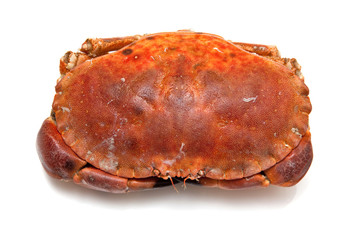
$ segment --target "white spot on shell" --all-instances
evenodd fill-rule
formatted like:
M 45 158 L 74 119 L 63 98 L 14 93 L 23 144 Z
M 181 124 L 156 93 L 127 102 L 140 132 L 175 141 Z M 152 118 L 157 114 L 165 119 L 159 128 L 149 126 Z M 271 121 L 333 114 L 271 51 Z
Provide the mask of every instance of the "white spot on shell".
M 256 97 L 243 98 L 243 101 L 246 102 L 255 102 L 258 96 L 254 96 Z
M 123 77 L 120 79 L 122 82 L 125 82 L 126 79 Z
M 106 156 L 108 159 L 112 160 L 116 159 L 116 157 L 114 153 L 112 152 L 108 152 Z M 110 151 L 110 146 L 109 149 Z
M 297 135 L 301 137 L 302 137 L 302 135 L 299 131 L 298 128 L 292 128 L 291 131 Z
M 163 161 L 164 164 L 169 165 L 170 165 L 170 166 L 174 164 L 177 160 L 182 158 L 185 157 L 186 153 L 183 150 L 183 149 L 185 145 L 185 143 L 181 143 L 181 144 L 178 154 L 172 159 L 167 159 Z
M 94 155 L 93 157 L 92 155 L 91 157 L 89 156 L 93 154 L 92 151 L 88 151 L 86 155 L 86 158 L 89 158 L 89 161 L 94 161 L 95 159 Z
M 102 169 L 106 171 L 116 171 L 117 169 L 118 163 L 115 159 L 111 159 L 112 158 L 108 159 L 104 159 L 99 162 L 99 166 L 101 170 Z
M 128 119 L 126 118 L 119 118 L 119 124 L 122 125 L 126 124 L 128 121 Z
M 115 142 L 114 137 L 111 137 L 107 139 L 107 142 L 109 146 L 108 149 L 109 151 L 113 151 L 116 147 L 115 146 Z
M 186 145 L 183 143 L 181 143 L 181 146 L 179 150 L 179 153 L 183 154 L 185 157 L 185 152 L 183 151 L 183 147 Z
M 213 48 L 213 49 L 221 53 L 224 53 L 216 47 Z
M 295 169 L 296 167 L 296 163 L 291 161 L 287 161 L 287 167 L 292 168 L 290 169 Z
M 176 162 L 176 159 L 167 159 L 162 162 L 165 164 L 171 166 Z
M 155 59 L 152 55 L 151 57 L 155 62 Z
M 62 111 L 65 112 L 70 112 L 70 109 L 66 107 L 61 107 Z
M 218 168 L 214 168 L 210 170 L 209 170 L 207 175 L 208 175 L 212 174 L 216 176 L 220 176 L 222 173 L 222 171 Z

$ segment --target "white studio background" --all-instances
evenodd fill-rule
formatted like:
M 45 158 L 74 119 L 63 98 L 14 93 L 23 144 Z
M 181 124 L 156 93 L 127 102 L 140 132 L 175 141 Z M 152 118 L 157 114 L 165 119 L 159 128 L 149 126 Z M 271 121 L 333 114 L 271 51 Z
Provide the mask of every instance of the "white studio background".
M 326 238 L 359 239 L 358 233 L 360 208 L 358 174 L 360 165 L 359 144 L 360 63 L 359 6 L 356 1 L 194 1 L 171 1 L 33 1 L 4 1 L 0 2 L 1 46 L 0 118 L 1 142 L 1 158 L 0 239 L 182 239 L 293 239 Z M 266 189 L 253 189 L 237 191 L 226 191 L 190 186 L 184 192 L 180 186 L 178 194 L 171 188 L 117 195 L 92 191 L 72 184 L 52 179 L 45 174 L 37 155 L 35 147 L 36 134 L 42 122 L 50 113 L 58 71 L 59 58 L 68 50 L 76 51 L 87 37 L 110 37 L 178 30 L 189 29 L 217 34 L 234 41 L 277 45 L 283 57 L 295 57 L 303 67 L 305 82 L 309 87 L 313 110 L 310 117 L 314 151 L 314 161 L 307 175 L 299 184 L 291 188 L 270 187 Z

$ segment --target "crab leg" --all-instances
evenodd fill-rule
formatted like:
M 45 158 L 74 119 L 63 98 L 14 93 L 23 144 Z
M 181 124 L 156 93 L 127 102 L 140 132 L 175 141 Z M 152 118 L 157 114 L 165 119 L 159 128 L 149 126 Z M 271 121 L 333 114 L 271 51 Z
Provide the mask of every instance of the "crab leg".
M 104 172 L 98 169 L 91 167 L 86 167 L 75 174 L 74 178 L 74 182 L 88 188 L 107 192 L 118 193 L 125 193 L 131 191 L 143 190 L 161 187 L 168 186 L 172 184 L 172 182 L 156 177 L 152 177 L 140 179 L 135 179 L 137 178 L 130 179 L 112 175 Z
M 198 183 L 204 186 L 209 187 L 217 187 L 223 189 L 231 190 L 244 188 L 253 187 L 266 187 L 270 184 L 269 180 L 263 175 L 261 174 L 257 174 L 250 177 L 240 179 L 232 180 L 218 180 L 207 178 L 200 178 Z
M 261 56 L 269 58 L 285 66 L 295 74 L 301 79 L 303 80 L 304 78 L 301 72 L 301 67 L 300 65 L 295 58 L 281 58 L 280 52 L 279 51 L 276 46 L 268 45 L 254 44 L 235 42 L 233 42 L 233 44 L 244 50 L 248 52 L 254 53 Z
M 92 57 L 97 57 L 106 54 L 110 51 L 113 51 L 118 50 L 138 40 L 142 36 L 138 35 L 134 35 L 134 36 L 121 37 L 113 38 L 100 38 L 92 39 L 90 38 L 85 41 L 82 45 L 81 49 L 80 50 L 85 53 Z
M 91 59 L 91 57 L 81 52 L 77 52 L 75 53 L 71 51 L 69 51 L 64 54 L 64 55 L 60 60 L 60 65 L 59 67 L 61 76 L 63 76 L 68 72 L 74 68 L 87 60 Z
M 118 50 L 138 40 L 142 36 L 138 35 L 133 36 L 122 37 L 112 38 L 99 38 L 93 39 L 89 38 L 83 43 L 80 50 L 82 52 L 74 52 L 70 51 L 66 52 L 64 56 L 60 60 L 60 72 L 62 77 L 68 72 L 74 68 L 87 60 L 103 55 L 107 54 L 108 52 Z
M 254 44 L 235 42 L 233 42 L 233 44 L 248 52 L 255 53 L 261 56 L 274 57 L 280 57 L 280 53 L 277 48 L 276 46 L 268 45 Z

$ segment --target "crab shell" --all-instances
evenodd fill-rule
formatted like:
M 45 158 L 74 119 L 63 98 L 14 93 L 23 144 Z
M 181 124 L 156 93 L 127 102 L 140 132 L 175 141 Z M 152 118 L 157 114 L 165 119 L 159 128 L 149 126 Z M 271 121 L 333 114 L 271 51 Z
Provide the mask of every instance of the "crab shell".
M 37 143 L 39 156 L 46 171 L 53 177 L 69 180 L 93 189 L 112 192 L 126 192 L 132 190 L 146 189 L 173 184 L 182 179 L 207 186 L 232 189 L 273 184 L 284 186 L 293 186 L 305 175 L 312 161 L 312 149 L 308 121 L 311 108 L 308 92 L 296 60 L 281 58 L 276 47 L 230 42 L 217 35 L 181 31 L 176 32 L 108 39 L 89 39 L 83 44 L 81 53 L 68 52 L 61 60 L 60 69 L 62 76 L 57 84 L 52 110 L 52 116 L 45 120 L 38 135 Z

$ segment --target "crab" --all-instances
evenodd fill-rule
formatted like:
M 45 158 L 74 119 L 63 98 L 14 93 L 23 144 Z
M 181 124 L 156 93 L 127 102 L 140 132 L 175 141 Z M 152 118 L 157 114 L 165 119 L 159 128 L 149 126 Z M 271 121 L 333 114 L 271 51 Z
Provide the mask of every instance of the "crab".
M 175 184 L 182 181 L 222 189 L 238 189 L 257 186 L 265 187 L 271 184 L 281 186 L 293 186 L 301 180 L 309 169 L 313 157 L 309 124 L 309 114 L 311 110 L 308 87 L 305 85 L 300 66 L 295 59 L 282 58 L 275 46 L 234 42 L 228 41 L 217 35 L 187 31 L 178 31 L 116 38 L 88 39 L 83 43 L 80 52 L 67 52 L 60 60 L 60 77 L 57 83 L 51 114 L 43 123 L 37 137 L 37 149 L 43 167 L 50 176 L 60 179 L 69 180 L 91 189 L 117 193 L 156 188 Z

